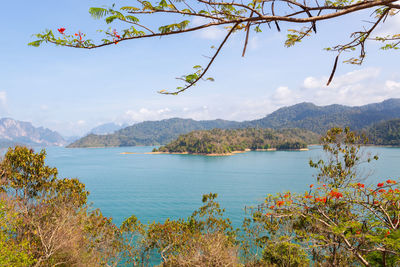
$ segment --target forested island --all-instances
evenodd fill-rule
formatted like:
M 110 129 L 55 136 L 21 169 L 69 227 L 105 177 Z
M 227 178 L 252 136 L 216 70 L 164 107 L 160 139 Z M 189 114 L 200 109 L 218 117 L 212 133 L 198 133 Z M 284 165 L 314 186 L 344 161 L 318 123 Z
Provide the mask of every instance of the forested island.
M 166 145 L 153 150 L 153 152 L 164 153 L 185 153 L 194 154 L 217 155 L 229 155 L 234 152 L 250 150 L 298 150 L 307 148 L 308 144 L 318 143 L 320 136 L 310 131 L 302 129 L 284 129 L 280 130 L 253 128 L 247 128 L 245 129 L 224 129 L 200 130 L 191 132 L 187 134 L 181 135 L 175 140 Z

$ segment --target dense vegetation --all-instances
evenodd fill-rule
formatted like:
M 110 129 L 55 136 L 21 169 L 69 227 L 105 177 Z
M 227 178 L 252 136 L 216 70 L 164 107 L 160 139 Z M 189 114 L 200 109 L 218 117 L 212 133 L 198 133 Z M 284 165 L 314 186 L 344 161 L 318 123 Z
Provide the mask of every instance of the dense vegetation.
M 366 143 L 363 139 L 347 129 L 334 128 L 322 139 L 324 151 L 328 154 L 325 160 L 311 161 L 310 166 L 318 170 L 316 181 L 303 193 L 286 192 L 267 196 L 264 202 L 250 211 L 241 229 L 234 229 L 216 200 L 217 195 L 211 193 L 203 196 L 203 206 L 193 212 L 188 218 L 143 224 L 133 215 L 118 226 L 112 223 L 112 219 L 104 217 L 99 210 L 93 210 L 87 203 L 88 193 L 78 179 L 57 178 L 57 169 L 44 165 L 45 152 L 36 153 L 25 147 L 10 148 L 0 165 L 0 266 L 147 266 L 151 260 L 158 260 L 161 266 L 309 266 L 311 261 L 316 266 L 400 266 L 400 189 L 397 181 L 388 179 L 370 187 L 364 184 L 358 172 L 361 164 L 376 160 L 376 156 L 363 158 L 359 145 Z
M 360 130 L 380 121 L 389 119 L 400 118 L 400 99 L 390 99 L 380 103 L 370 104 L 357 107 L 352 107 L 340 105 L 318 106 L 311 103 L 302 103 L 291 106 L 282 108 L 259 120 L 245 122 L 244 126 L 250 127 L 271 128 L 275 129 L 290 128 L 298 128 L 307 129 L 316 133 L 323 134 L 332 127 L 343 127 L 347 126 L 354 130 Z
M 319 143 L 319 136 L 312 132 L 300 129 L 287 129 L 283 130 L 261 129 L 247 128 L 245 129 L 236 129 L 226 130 L 218 129 L 198 131 L 194 131 L 188 134 L 181 135 L 175 140 L 164 146 L 162 146 L 158 149 L 154 149 L 153 152 L 174 152 L 180 153 L 185 152 L 199 154 L 227 154 L 236 151 L 244 151 L 247 149 L 253 150 L 262 149 L 270 149 L 285 150 L 306 148 L 308 143 Z
M 203 130 L 217 128 L 232 128 L 237 127 L 239 123 L 230 121 L 221 120 L 197 121 L 190 119 L 173 118 L 159 121 L 147 121 L 130 126 L 115 132 L 116 133 L 105 135 L 99 135 L 91 134 L 76 141 L 67 147 L 99 147 L 122 146 L 151 145 L 158 145 L 167 143 L 178 137 L 179 134 L 184 134 L 196 130 Z
M 375 124 L 369 128 L 367 129 L 366 134 L 368 137 L 371 144 L 379 145 L 383 145 L 400 146 L 400 119 L 393 119 L 395 120 L 391 120 L 382 122 Z
M 263 118 L 258 120 L 239 122 L 221 120 L 199 121 L 188 119 L 179 119 L 177 118 L 159 121 L 148 121 L 141 123 L 119 130 L 113 134 L 103 135 L 97 135 L 91 134 L 76 141 L 67 147 L 96 147 L 119 146 L 154 145 L 165 144 L 177 138 L 179 135 L 188 133 L 195 130 L 206 130 L 215 128 L 224 129 L 253 128 L 270 128 L 274 129 L 297 128 L 309 130 L 322 135 L 332 127 L 341 127 L 348 126 L 355 130 L 360 130 L 380 121 L 389 119 L 400 118 L 400 99 L 390 99 L 379 103 L 356 107 L 351 107 L 338 105 L 322 106 L 317 106 L 311 103 L 303 103 L 279 109 Z

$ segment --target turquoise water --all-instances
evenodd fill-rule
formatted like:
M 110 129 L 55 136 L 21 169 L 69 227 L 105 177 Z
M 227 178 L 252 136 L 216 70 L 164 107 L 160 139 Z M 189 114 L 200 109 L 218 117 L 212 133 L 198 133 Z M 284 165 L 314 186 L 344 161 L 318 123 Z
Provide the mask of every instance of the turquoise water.
M 193 210 L 201 206 L 202 195 L 209 192 L 218 193 L 218 199 L 235 225 L 239 226 L 245 214 L 244 208 L 262 202 L 266 194 L 287 191 L 287 190 L 301 192 L 307 189 L 309 184 L 316 182 L 312 175 L 316 172 L 308 166 L 309 159 L 318 159 L 323 154 L 321 148 L 313 146 L 309 151 L 293 151 L 251 152 L 229 156 L 213 157 L 190 155 L 119 154 L 123 152 L 134 152 L 139 153 L 150 152 L 153 147 L 100 148 L 78 149 L 69 149 L 57 147 L 47 148 L 47 164 L 57 167 L 59 171 L 59 177 L 76 177 L 82 181 L 90 192 L 90 200 L 95 208 L 100 208 L 105 215 L 113 217 L 115 223 L 119 224 L 127 217 L 134 213 L 144 224 L 151 221 L 162 221 L 168 218 L 185 218 L 191 214 Z M 370 164 L 371 168 L 366 173 L 370 175 L 366 183 L 371 183 L 388 178 L 400 178 L 400 148 L 367 147 L 367 152 L 379 155 L 380 161 Z

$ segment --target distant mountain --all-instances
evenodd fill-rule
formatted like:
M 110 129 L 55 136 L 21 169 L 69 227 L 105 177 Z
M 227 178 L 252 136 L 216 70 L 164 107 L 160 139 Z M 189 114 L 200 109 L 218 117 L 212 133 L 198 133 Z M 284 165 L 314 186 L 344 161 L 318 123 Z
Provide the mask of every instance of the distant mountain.
M 118 131 L 113 134 L 103 135 L 97 135 L 91 134 L 76 141 L 67 147 L 93 147 L 116 146 L 155 145 L 168 143 L 182 134 L 188 133 L 195 130 L 206 130 L 216 128 L 224 129 L 245 128 L 269 128 L 276 129 L 297 128 L 309 130 L 319 134 L 323 134 L 329 129 L 335 126 L 341 127 L 348 126 L 353 130 L 359 130 L 370 126 L 375 123 L 386 120 L 400 118 L 400 99 L 390 99 L 380 103 L 370 104 L 362 106 L 354 107 L 340 105 L 318 106 L 312 103 L 302 103 L 287 107 L 283 107 L 261 119 L 250 121 L 240 122 L 221 120 L 197 121 L 190 119 L 182 119 L 176 118 L 159 121 L 148 121 L 136 124 Z
M 96 127 L 89 131 L 89 134 L 92 134 L 101 135 L 114 133 L 114 132 L 127 127 L 129 125 L 127 124 L 122 124 L 110 123 L 106 123 Z
M 314 132 L 322 134 L 332 127 L 337 126 L 350 126 L 352 130 L 358 130 L 369 126 L 380 121 L 389 119 L 400 118 L 400 99 L 390 99 L 380 103 L 370 104 L 356 107 L 352 107 L 340 105 L 318 106 L 311 103 L 302 103 L 287 107 L 281 108 L 263 118 L 258 120 L 243 122 L 242 127 L 248 127 L 271 128 L 277 129 L 288 128 L 301 128 L 310 130 Z
M 393 119 L 395 120 L 390 120 L 377 123 L 373 125 L 366 130 L 366 134 L 368 138 L 370 143 L 377 145 L 385 145 L 400 146 L 400 119 Z
M 90 134 L 78 140 L 67 146 L 68 147 L 97 147 L 120 146 L 151 145 L 155 145 L 164 144 L 171 141 L 176 138 L 181 134 L 188 133 L 194 130 L 206 130 L 216 128 L 221 128 L 225 129 L 238 127 L 241 123 L 232 121 L 220 120 L 197 121 L 190 119 L 173 118 L 159 121 L 147 121 L 127 127 L 118 131 L 113 134 L 101 135 Z
M 0 121 L 0 147 L 5 147 L 12 146 L 17 144 L 21 144 L 33 146 L 39 145 L 44 146 L 61 146 L 66 144 L 66 142 L 62 136 L 58 133 L 42 127 L 35 127 L 29 122 L 18 121 L 10 118 L 2 118 Z

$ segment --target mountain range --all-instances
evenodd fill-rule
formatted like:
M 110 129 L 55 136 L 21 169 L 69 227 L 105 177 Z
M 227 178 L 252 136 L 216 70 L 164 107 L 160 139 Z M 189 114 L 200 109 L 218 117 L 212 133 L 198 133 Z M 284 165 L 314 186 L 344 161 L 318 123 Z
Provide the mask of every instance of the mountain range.
M 25 122 L 16 120 L 9 118 L 2 118 L 0 121 L 0 147 L 5 147 L 14 146 L 18 144 L 33 146 L 62 146 L 67 143 L 62 136 L 58 133 L 49 129 L 41 127 L 35 127 L 29 122 Z
M 90 134 L 72 143 L 67 147 L 96 147 L 119 146 L 152 145 L 166 144 L 181 135 L 196 130 L 206 130 L 216 128 L 224 129 L 247 128 L 270 128 L 274 129 L 293 128 L 307 129 L 319 134 L 322 134 L 332 127 L 337 126 L 339 127 L 348 126 L 353 130 L 358 130 L 365 129 L 372 126 L 373 124 L 392 119 L 400 118 L 400 99 L 388 99 L 383 102 L 353 107 L 335 104 L 326 106 L 318 106 L 312 103 L 302 103 L 287 107 L 281 108 L 263 118 L 255 120 L 241 122 L 222 120 L 195 121 L 197 120 L 175 118 L 158 121 L 147 121 L 130 126 L 119 130 L 111 134 L 102 135 Z

